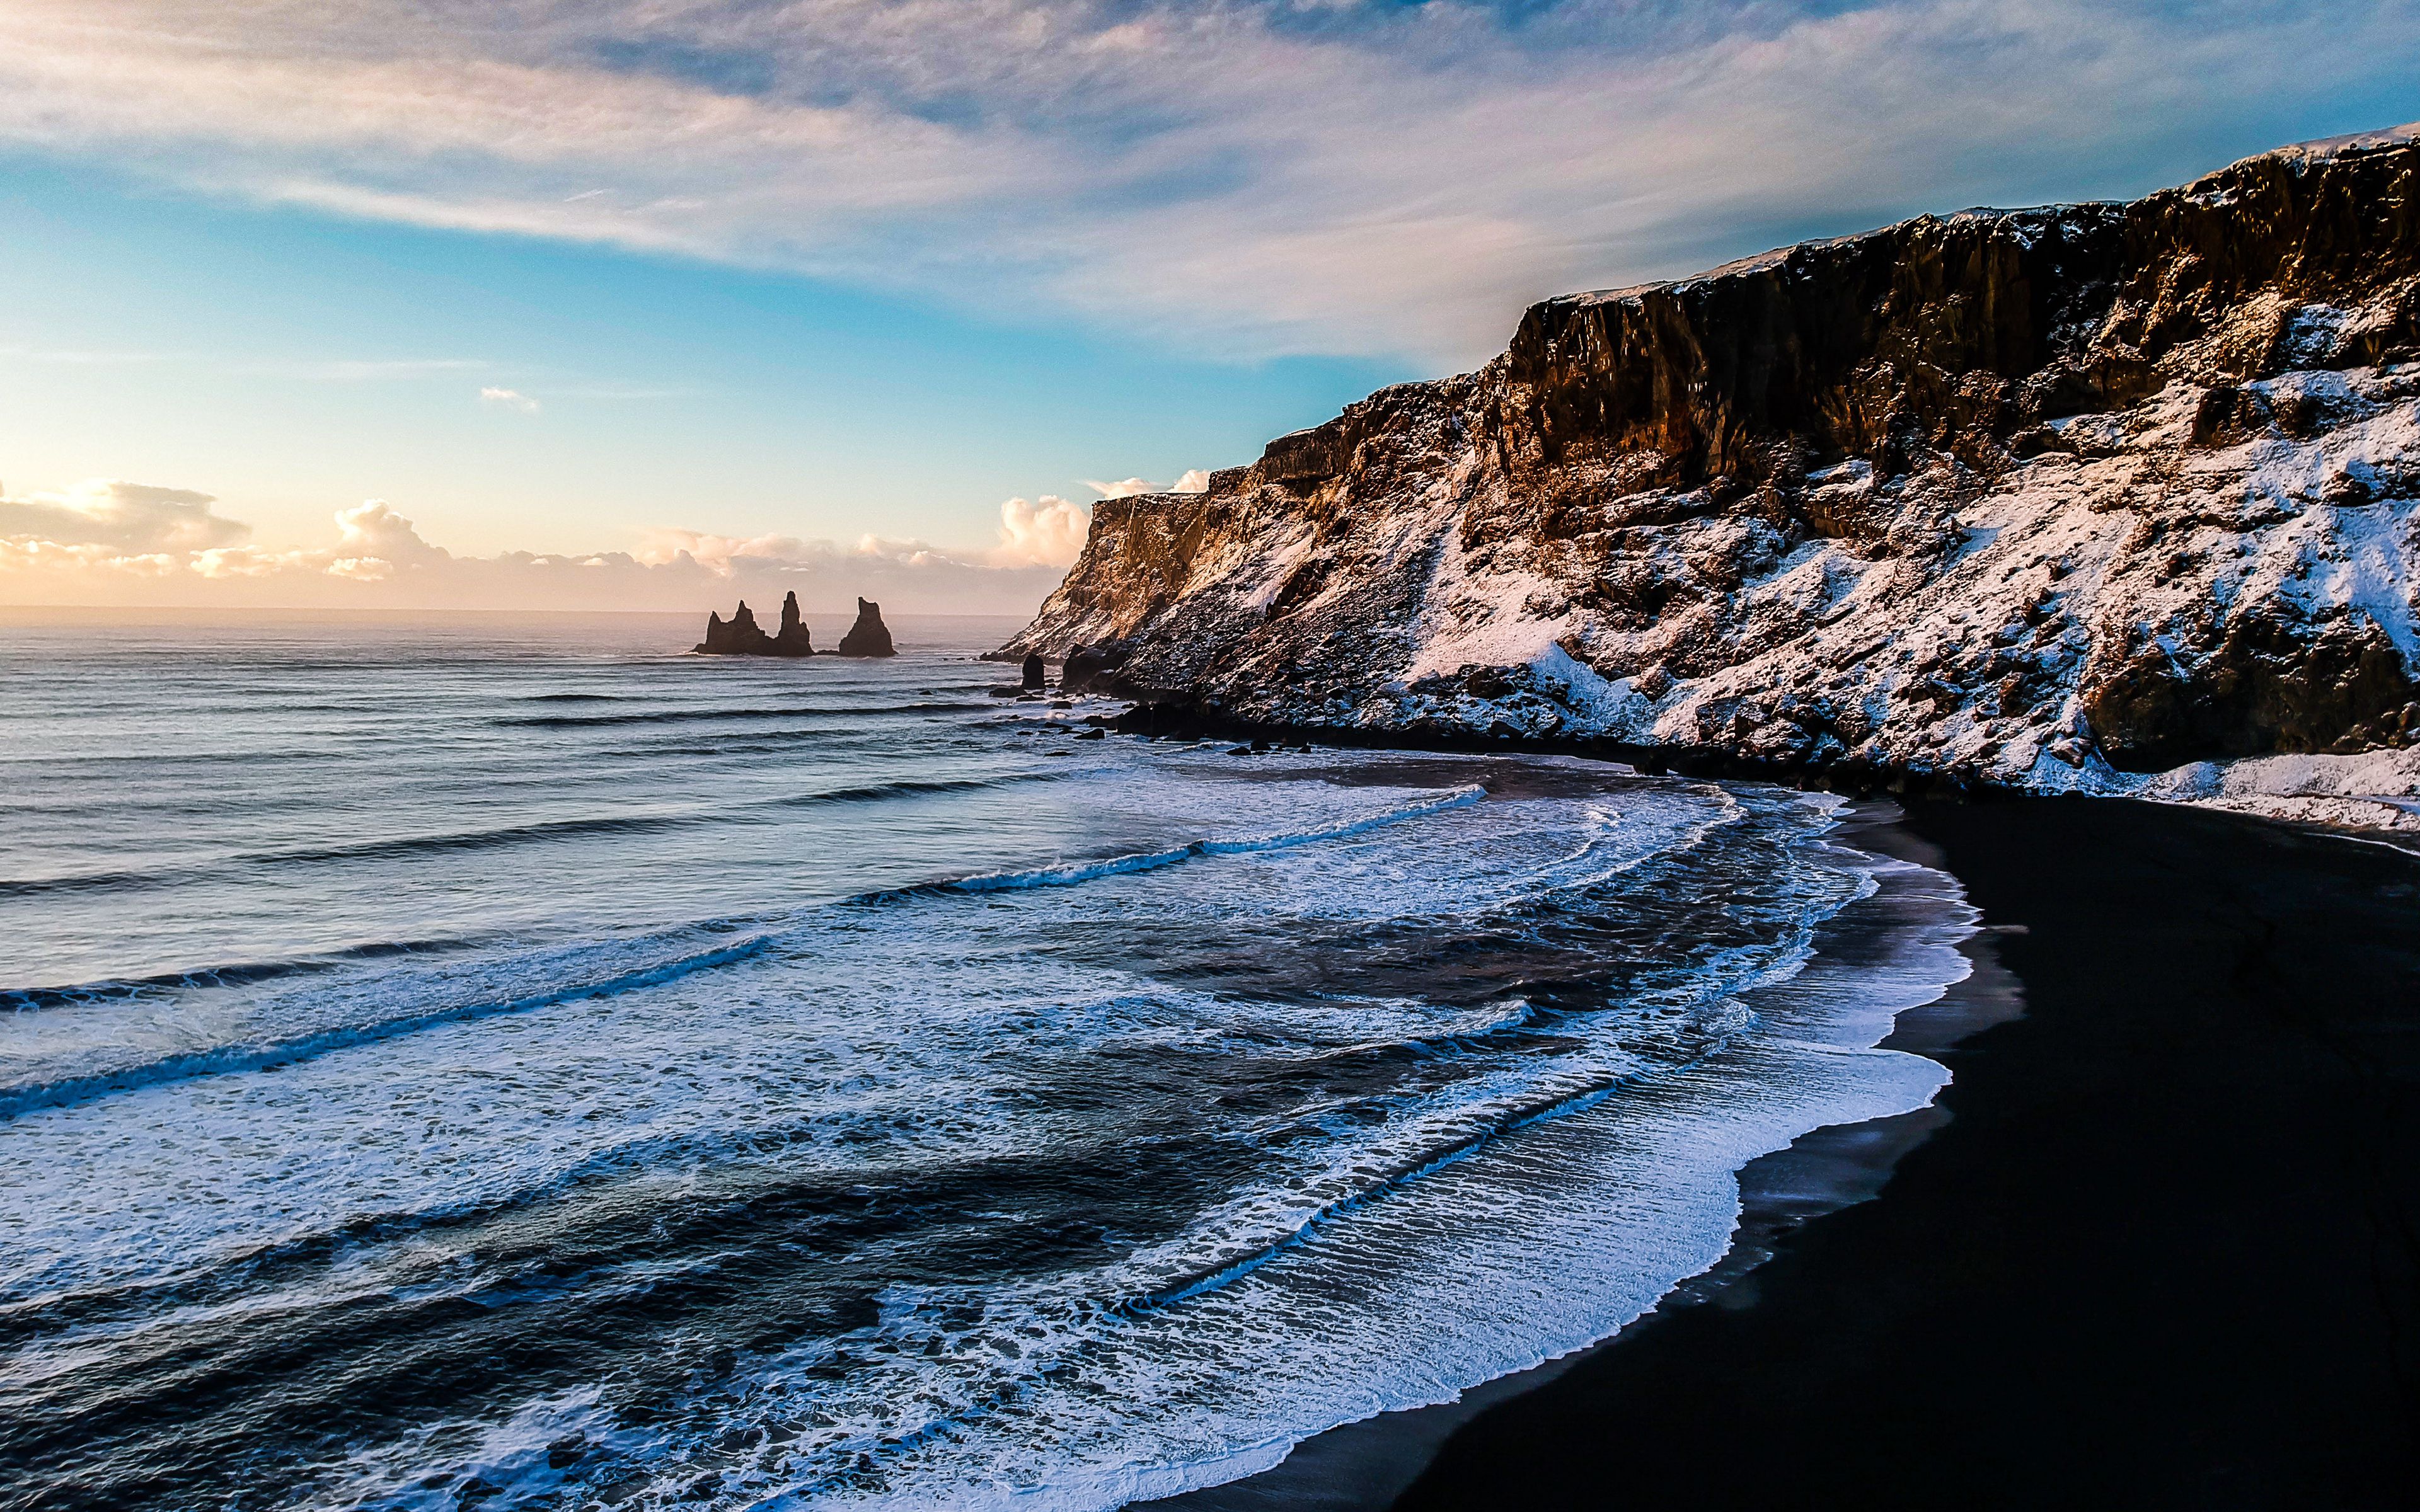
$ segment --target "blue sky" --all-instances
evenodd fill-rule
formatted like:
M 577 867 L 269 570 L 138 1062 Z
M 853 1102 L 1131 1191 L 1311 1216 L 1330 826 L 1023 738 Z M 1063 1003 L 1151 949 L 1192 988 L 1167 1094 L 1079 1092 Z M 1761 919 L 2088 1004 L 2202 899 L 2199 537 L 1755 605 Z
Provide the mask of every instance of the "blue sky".
M 2404 0 L 2094 6 L 2076 0 L 1754 3 L 994 0 L 15 0 L 0 19 L 0 602 L 461 602 L 518 593 L 512 572 L 461 564 L 512 551 L 559 555 L 542 594 L 666 605 L 784 572 L 835 596 L 866 580 L 939 604 L 1014 608 L 1047 588 L 1101 483 L 1232 464 L 1380 384 L 1483 362 L 1530 299 L 1693 270 L 1804 236 L 1847 232 L 1926 209 L 2134 194 L 2276 144 L 2420 117 L 2420 5 Z M 1031 532 L 1002 522 L 1010 498 L 1060 511 Z
M 330 508 L 374 493 L 410 506 L 431 537 L 468 551 L 588 549 L 678 518 L 725 532 L 989 542 L 1001 500 L 1013 494 L 1094 497 L 1083 480 L 1172 479 L 1187 469 L 1249 459 L 1270 434 L 1319 420 L 1375 385 L 1414 374 L 1404 361 L 1356 356 L 1213 360 L 1015 309 L 955 308 L 822 280 L 521 236 L 451 232 L 233 203 L 23 157 L 0 164 L 0 279 L 12 293 L 0 327 L 0 484 L 55 488 L 95 473 L 196 486 L 235 501 L 258 533 L 282 539 L 325 532 Z M 492 387 L 528 395 L 536 410 L 479 398 Z

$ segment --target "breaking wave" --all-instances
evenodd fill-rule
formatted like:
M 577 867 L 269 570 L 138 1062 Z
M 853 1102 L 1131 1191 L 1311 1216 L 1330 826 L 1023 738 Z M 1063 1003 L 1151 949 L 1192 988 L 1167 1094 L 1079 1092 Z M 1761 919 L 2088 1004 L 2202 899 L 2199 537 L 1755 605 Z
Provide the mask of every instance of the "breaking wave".
M 1931 1061 L 1873 1049 L 1895 1013 L 1953 980 L 1970 917 L 1947 881 L 1840 845 L 1838 800 L 1524 757 L 1281 753 L 1236 763 L 1216 749 L 1114 738 L 1045 752 L 982 704 L 926 696 L 964 666 L 911 653 L 832 688 L 833 708 L 682 707 L 663 692 L 676 667 L 547 653 L 483 660 L 436 642 L 419 662 L 222 656 L 193 675 L 191 748 L 85 767 L 26 766 L 29 875 L 0 885 L 23 985 L 1 990 L 0 1501 L 128 1507 L 637 1508 L 817 1505 L 1102 1508 L 1235 1477 L 1340 1421 L 1430 1401 L 1606 1335 L 1723 1253 L 1745 1162 L 1812 1127 L 1921 1105 L 1943 1075 Z M 122 686 L 129 731 L 163 694 L 149 663 L 100 671 L 49 718 L 69 747 L 124 751 L 132 735 L 75 725 Z M 319 727 L 321 664 L 342 666 L 361 723 Z

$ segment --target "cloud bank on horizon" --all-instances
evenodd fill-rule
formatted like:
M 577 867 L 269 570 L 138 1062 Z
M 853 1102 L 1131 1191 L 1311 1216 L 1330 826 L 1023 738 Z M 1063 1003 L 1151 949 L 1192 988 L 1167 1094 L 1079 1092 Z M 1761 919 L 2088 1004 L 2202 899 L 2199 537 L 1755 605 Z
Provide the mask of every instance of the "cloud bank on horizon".
M 1467 365 L 1497 348 L 1524 302 L 1617 275 L 1691 272 L 1756 240 L 1986 185 L 2064 194 L 2122 185 L 2187 145 L 2289 117 L 2314 88 L 2398 92 L 2420 69 L 2420 0 L 15 0 L 0 13 L 0 143 L 132 162 L 184 189 L 400 223 L 582 241 L 831 278 L 972 306 L 1006 303 L 1238 357 L 1348 352 Z
M 1081 545 L 1090 511 L 1062 500 L 1007 501 L 1000 544 L 987 553 L 958 553 L 868 535 L 850 545 L 772 534 L 741 539 L 677 529 L 653 532 L 637 550 L 567 554 L 512 551 L 490 557 L 458 556 L 423 538 L 411 521 L 380 500 L 334 512 L 337 538 L 332 546 L 271 550 L 249 544 L 250 526 L 216 512 L 217 500 L 197 491 L 91 479 L 62 494 L 0 498 L 0 599 L 25 605 L 434 609 L 683 609 L 737 595 L 772 599 L 795 590 L 812 611 L 840 609 L 860 594 L 899 612 L 1029 614 L 1057 583 Z
M 1239 362 L 1307 354 L 1452 368 L 1497 351 L 1524 303 L 1570 289 L 1689 272 L 1762 246 L 1969 202 L 2138 192 L 2338 112 L 2387 105 L 2373 126 L 2420 114 L 2420 0 L 12 0 L 0 9 L 0 151 L 91 165 L 223 204 L 304 208 L 377 224 L 606 247 L 721 269 L 774 270 L 993 318 L 1082 328 L 1132 348 Z M 454 555 L 381 502 L 335 512 L 334 542 L 271 548 L 193 489 L 97 482 L 0 501 L 0 599 L 13 602 L 689 607 L 729 591 L 883 597 L 904 609 L 1029 610 L 1079 549 L 1091 509 L 1050 494 L 1002 503 L 994 545 L 955 550 L 864 535 L 853 544 L 667 529 L 605 552 Z M 461 358 L 318 363 L 289 375 L 340 384 L 406 374 L 454 378 L 518 436 L 542 433 L 577 394 Z M 0 347 L 0 358 L 134 374 L 172 365 L 173 352 L 64 344 Z M 1132 477 L 1091 486 L 1105 499 L 1153 487 Z

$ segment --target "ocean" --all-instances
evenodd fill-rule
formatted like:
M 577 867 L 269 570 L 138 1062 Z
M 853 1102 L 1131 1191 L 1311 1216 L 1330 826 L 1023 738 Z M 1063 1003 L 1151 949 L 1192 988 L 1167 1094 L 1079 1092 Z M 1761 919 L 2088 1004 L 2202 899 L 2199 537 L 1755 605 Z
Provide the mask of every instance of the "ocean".
M 1577 758 L 1311 749 L 1234 755 L 1229 744 L 1086 737 L 1106 705 L 993 698 L 1015 670 L 977 660 L 1015 622 L 895 617 L 893 660 L 698 658 L 689 616 L 102 616 L 9 610 L 0 633 L 0 1504 L 11 1508 L 1109 1507 L 1246 1475 L 1331 1426 L 1430 1402 L 1604 1338 L 1723 1255 L 1740 1211 L 1736 1172 L 1807 1130 L 1923 1107 L 1947 1073 L 1878 1041 L 1962 974 L 1973 915 L 1947 876 L 1857 849 L 1844 799 L 1774 787 L 1645 777 Z

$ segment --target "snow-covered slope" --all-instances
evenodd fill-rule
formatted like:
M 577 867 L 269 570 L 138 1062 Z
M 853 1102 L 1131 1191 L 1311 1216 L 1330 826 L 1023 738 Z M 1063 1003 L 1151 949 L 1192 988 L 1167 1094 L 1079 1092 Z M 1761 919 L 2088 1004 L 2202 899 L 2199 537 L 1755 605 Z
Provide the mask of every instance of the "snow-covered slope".
M 1683 282 L 1560 298 L 1529 310 L 1509 351 L 1475 374 L 1383 390 L 1323 426 L 1274 440 L 1257 465 L 1215 473 L 1209 492 L 1104 501 L 1071 576 L 1003 656 L 1103 651 L 1127 692 L 1217 718 L 1299 727 L 1603 740 L 1801 769 L 1933 774 L 2041 791 L 2137 792 L 2385 827 L 2420 827 L 2420 131 L 2409 128 L 2279 150 L 2133 204 L 1964 212 L 1765 255 Z

